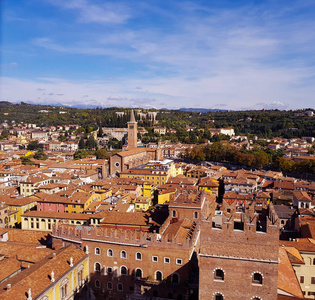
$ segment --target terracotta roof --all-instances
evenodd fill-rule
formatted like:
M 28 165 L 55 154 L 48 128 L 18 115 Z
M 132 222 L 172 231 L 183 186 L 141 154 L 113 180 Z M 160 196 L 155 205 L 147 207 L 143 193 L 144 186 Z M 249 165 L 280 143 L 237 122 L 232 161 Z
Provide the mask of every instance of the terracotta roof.
M 118 212 L 113 211 L 109 212 L 105 212 L 102 214 L 104 218 L 100 223 L 103 224 L 131 225 L 142 226 L 149 226 L 148 221 L 149 221 L 149 217 L 147 213 L 139 212 L 129 212 L 123 213 L 125 212 Z
M 46 245 L 49 240 L 51 239 L 51 234 L 46 231 L 41 231 L 14 229 L 7 229 L 8 235 L 8 240 L 14 242 L 26 243 L 33 244 L 42 245 Z
M 1 254 L 7 257 L 14 257 L 22 261 L 33 263 L 37 262 L 52 252 L 52 250 L 47 248 L 38 248 L 37 249 L 38 245 L 31 245 L 22 243 L 12 242 L 0 242 L 0 254 Z
M 69 246 L 56 252 L 55 258 L 51 255 L 45 257 L 39 262 L 27 269 L 19 273 L 13 277 L 0 284 L 0 298 L 3 300 L 11 299 L 20 300 L 26 300 L 26 294 L 31 288 L 32 297 L 35 298 L 42 293 L 53 284 L 50 279 L 51 272 L 54 271 L 54 277 L 56 281 L 64 275 L 70 268 L 69 261 L 72 256 L 73 261 L 73 265 L 75 265 L 84 259 L 86 255 L 83 251 L 73 246 Z M 10 290 L 6 289 L 8 283 L 12 285 Z
M 303 258 L 298 250 L 294 247 L 285 247 L 286 252 L 287 250 L 288 257 L 291 263 L 302 264 L 304 264 L 305 263 Z
M 300 286 L 297 280 L 295 273 L 287 255 L 287 253 L 285 249 L 281 248 L 279 248 L 279 254 L 278 275 L 278 289 L 295 296 L 303 298 L 303 294 L 301 290 Z
M 21 262 L 19 261 L 14 257 L 5 257 L 0 260 L 0 282 L 2 281 L 14 273 L 21 269 Z
M 116 155 L 123 157 L 131 156 L 137 154 L 147 152 L 148 149 L 144 148 L 139 148 L 135 149 L 123 151 L 120 152 L 115 154 Z
M 315 241 L 309 238 L 299 238 L 301 239 L 297 239 L 294 241 L 286 241 L 280 240 L 279 243 L 280 245 L 284 245 L 286 247 L 294 247 L 301 252 L 315 252 Z

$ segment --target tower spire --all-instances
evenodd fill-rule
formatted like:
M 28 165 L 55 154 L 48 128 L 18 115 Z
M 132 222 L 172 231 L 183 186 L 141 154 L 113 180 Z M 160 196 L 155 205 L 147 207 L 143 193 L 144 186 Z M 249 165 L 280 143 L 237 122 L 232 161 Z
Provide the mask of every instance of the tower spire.
M 132 109 L 131 113 L 130 120 L 128 123 L 128 149 L 132 149 L 137 148 L 137 123 L 135 119 L 134 112 Z
M 135 119 L 134 112 L 132 108 L 131 113 L 130 122 L 136 122 Z

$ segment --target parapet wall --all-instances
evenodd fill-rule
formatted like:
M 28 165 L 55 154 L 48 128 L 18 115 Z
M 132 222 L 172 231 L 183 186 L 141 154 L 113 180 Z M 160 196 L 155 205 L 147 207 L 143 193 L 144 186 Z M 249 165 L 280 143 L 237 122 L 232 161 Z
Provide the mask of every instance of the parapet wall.
M 201 228 L 201 253 L 214 256 L 234 257 L 257 260 L 266 260 L 277 261 L 278 259 L 279 222 L 276 214 L 272 205 L 270 205 L 268 214 L 264 223 L 261 223 L 257 214 L 252 216 L 244 213 L 240 214 L 235 213 L 228 217 L 221 211 L 219 216 L 211 214 L 207 220 L 202 221 Z
M 75 242 L 79 243 L 86 240 L 95 241 L 112 244 L 122 244 L 132 246 L 151 247 L 171 249 L 185 249 L 189 250 L 193 247 L 198 234 L 198 229 L 200 226 L 200 222 L 198 222 L 192 236 L 184 240 L 184 242 L 180 243 L 178 238 L 170 237 L 167 235 L 160 235 L 156 233 L 152 233 L 128 230 L 121 230 L 87 226 L 77 227 L 66 225 L 58 225 L 60 224 L 53 225 L 52 232 L 53 237 Z

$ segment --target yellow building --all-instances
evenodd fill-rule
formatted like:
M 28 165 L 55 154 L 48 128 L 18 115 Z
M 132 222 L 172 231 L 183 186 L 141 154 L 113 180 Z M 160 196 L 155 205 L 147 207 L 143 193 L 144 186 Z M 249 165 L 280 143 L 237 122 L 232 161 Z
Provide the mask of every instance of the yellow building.
M 51 231 L 53 224 L 57 223 L 60 221 L 72 225 L 88 225 L 91 215 L 87 214 L 82 214 L 66 213 L 58 212 L 36 211 L 30 211 L 22 215 L 22 229 L 29 230 Z
M 162 204 L 161 205 L 165 203 L 170 201 L 170 196 L 175 193 L 175 189 L 167 189 L 159 191 L 158 198 L 158 204 Z
M 8 227 L 14 227 L 18 226 L 21 222 L 21 215 L 22 215 L 26 212 L 32 209 L 36 206 L 37 202 L 35 198 L 26 197 L 20 198 L 11 197 L 5 196 L 7 197 L 2 197 L 2 201 L 8 206 L 8 211 L 10 211 L 9 215 L 8 216 Z
M 305 298 L 314 299 L 315 295 L 315 244 L 314 240 L 306 238 L 302 238 L 294 241 L 283 241 L 283 243 L 290 259 L 291 263 L 296 275 L 298 281 Z
M 198 188 L 200 191 L 203 190 L 210 193 L 210 194 L 218 196 L 219 182 L 219 181 L 212 179 L 208 177 L 204 177 L 206 178 L 200 178 L 199 185 L 198 183 Z
M 142 186 L 141 192 L 143 197 L 149 197 L 154 195 L 154 192 L 157 187 L 157 185 L 155 185 L 150 181 L 145 181 Z
M 20 181 L 20 194 L 25 196 L 29 196 L 35 193 L 41 185 L 47 185 L 47 184 L 56 182 L 58 180 L 55 178 L 53 178 L 41 173 L 37 173 L 27 177 L 26 180 Z
M 97 193 L 89 193 L 77 191 L 69 195 L 67 200 L 65 203 L 65 212 L 70 213 L 81 213 L 85 210 L 95 201 L 96 201 L 100 202 L 103 198 L 101 194 Z
M 61 249 L 44 257 L 41 261 L 30 266 L 27 270 L 23 270 L 1 284 L 0 297 L 2 300 L 21 299 L 60 300 L 65 299 L 74 299 L 75 294 L 79 293 L 88 281 L 89 277 L 89 256 L 82 250 L 77 247 L 72 245 Z
M 141 197 L 137 197 L 134 202 L 135 208 L 138 212 L 140 210 L 144 211 L 147 211 L 152 205 L 152 199 L 151 197 L 147 197 L 139 196 Z

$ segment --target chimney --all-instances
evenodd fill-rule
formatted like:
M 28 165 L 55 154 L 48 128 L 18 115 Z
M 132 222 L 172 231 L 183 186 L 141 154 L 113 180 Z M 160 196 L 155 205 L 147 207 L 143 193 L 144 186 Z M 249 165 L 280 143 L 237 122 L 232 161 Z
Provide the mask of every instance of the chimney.
M 70 257 L 70 267 L 73 267 L 73 257 Z
M 51 282 L 55 282 L 54 273 L 52 270 L 51 275 Z

